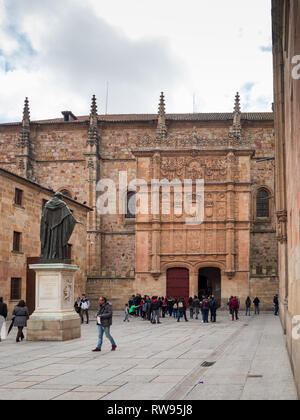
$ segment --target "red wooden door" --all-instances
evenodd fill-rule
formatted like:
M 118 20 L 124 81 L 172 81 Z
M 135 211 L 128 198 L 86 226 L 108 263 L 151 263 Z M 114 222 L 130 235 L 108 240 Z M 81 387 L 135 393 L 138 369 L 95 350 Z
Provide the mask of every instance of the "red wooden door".
M 167 270 L 167 296 L 170 297 L 177 298 L 184 297 L 186 303 L 188 302 L 189 294 L 189 273 L 188 269 L 182 268 L 172 268 Z
M 35 308 L 35 271 L 29 269 L 29 264 L 37 264 L 39 261 L 40 257 L 30 257 L 28 258 L 27 259 L 27 267 L 26 288 L 26 303 L 29 310 L 30 315 L 34 312 Z

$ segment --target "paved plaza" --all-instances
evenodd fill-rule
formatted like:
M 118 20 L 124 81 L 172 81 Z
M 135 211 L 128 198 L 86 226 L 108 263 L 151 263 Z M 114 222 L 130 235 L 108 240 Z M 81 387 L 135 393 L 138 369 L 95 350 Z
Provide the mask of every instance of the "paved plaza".
M 118 345 L 116 352 L 111 352 L 111 346 L 105 336 L 102 351 L 94 354 L 91 350 L 97 345 L 97 329 L 95 321 L 82 326 L 82 338 L 69 342 L 15 342 L 16 330 L 12 331 L 7 340 L 0 343 L 0 399 L 19 400 L 100 400 L 212 400 L 217 399 L 240 400 L 258 399 L 267 400 L 287 399 L 296 401 L 297 397 L 296 391 L 279 319 L 269 313 L 248 317 L 241 315 L 239 321 L 232 322 L 227 312 L 221 312 L 216 324 L 204 324 L 196 320 L 177 323 L 174 319 L 164 318 L 161 325 L 153 325 L 146 321 L 134 318 L 125 324 L 121 313 L 115 313 L 111 332 Z

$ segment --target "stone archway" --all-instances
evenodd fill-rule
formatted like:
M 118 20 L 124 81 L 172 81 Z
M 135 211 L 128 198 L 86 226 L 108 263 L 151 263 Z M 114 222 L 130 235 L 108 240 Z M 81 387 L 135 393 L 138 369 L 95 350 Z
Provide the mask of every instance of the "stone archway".
M 221 272 L 220 268 L 214 267 L 204 267 L 199 269 L 198 274 L 198 292 L 199 296 L 206 295 L 214 295 L 218 303 L 221 304 Z

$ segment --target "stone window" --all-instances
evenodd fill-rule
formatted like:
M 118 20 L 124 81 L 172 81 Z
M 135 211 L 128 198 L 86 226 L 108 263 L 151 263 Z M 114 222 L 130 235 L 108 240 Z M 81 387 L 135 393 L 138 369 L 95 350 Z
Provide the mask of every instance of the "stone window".
M 21 250 L 21 235 L 23 235 L 19 232 L 15 232 L 14 230 L 13 237 L 13 251 L 20 252 Z
M 256 201 L 256 214 L 257 218 L 268 218 L 270 213 L 269 208 L 269 202 L 270 198 L 269 193 L 266 189 L 260 189 L 257 194 Z
M 22 279 L 20 278 L 11 278 L 11 287 L 10 300 L 20 300 L 21 298 L 21 289 Z
M 23 200 L 23 191 L 17 188 L 15 190 L 15 204 L 19 206 L 22 206 Z
M 130 192 L 127 192 L 127 206 L 125 218 L 135 218 L 136 216 L 136 193 L 132 191 L 128 191 Z

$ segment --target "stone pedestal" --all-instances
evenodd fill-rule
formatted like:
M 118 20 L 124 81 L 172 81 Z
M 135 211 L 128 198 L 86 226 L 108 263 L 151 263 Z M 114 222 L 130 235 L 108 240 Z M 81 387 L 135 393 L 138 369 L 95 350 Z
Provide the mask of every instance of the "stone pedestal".
M 79 316 L 74 309 L 74 274 L 79 268 L 78 266 L 66 264 L 35 264 L 28 267 L 36 271 L 36 307 L 27 324 L 27 341 L 64 341 L 81 337 L 81 321 Z

